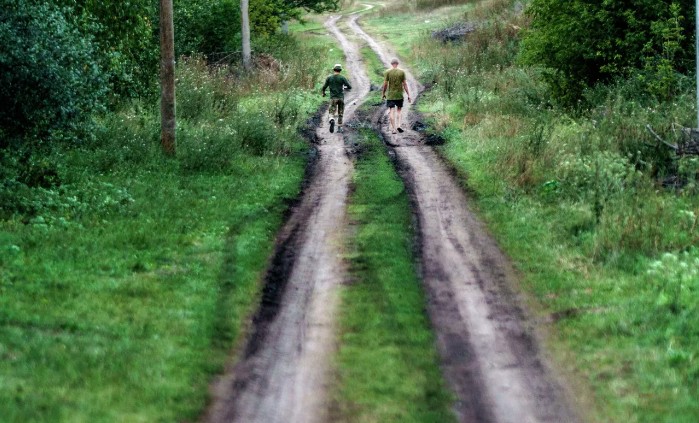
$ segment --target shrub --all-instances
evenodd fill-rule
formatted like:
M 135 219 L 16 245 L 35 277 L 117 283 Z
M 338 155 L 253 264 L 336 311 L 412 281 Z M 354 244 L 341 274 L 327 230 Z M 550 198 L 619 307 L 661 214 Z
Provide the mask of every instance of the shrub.
M 0 12 L 0 103 L 4 104 L 0 111 L 0 123 L 9 137 L 17 138 L 28 136 L 36 139 L 46 137 L 55 140 L 75 140 L 88 137 L 91 119 L 95 112 L 103 110 L 103 97 L 106 91 L 103 77 L 94 59 L 95 49 L 90 37 L 78 32 L 72 24 L 65 19 L 63 12 L 49 3 L 20 0 L 4 0 Z M 0 148 L 7 147 L 7 140 L 0 140 Z
M 176 70 L 178 83 L 177 88 L 177 110 L 178 119 L 193 120 L 210 120 L 224 117 L 234 112 L 237 104 L 237 82 L 229 75 L 226 67 L 220 66 L 208 66 L 206 62 L 202 56 L 182 57 Z
M 175 46 L 177 56 L 183 55 L 202 54 L 207 57 L 214 58 L 220 53 L 239 50 L 240 30 L 241 21 L 238 1 L 226 0 L 212 2 L 204 0 L 189 0 L 185 1 L 175 1 L 174 12 L 175 30 Z
M 154 97 L 157 91 L 157 83 L 159 51 L 158 28 L 158 11 L 157 3 L 150 0 L 134 0 L 115 2 L 110 1 L 60 0 L 52 0 L 52 3 L 66 6 L 69 13 L 68 18 L 75 20 L 81 31 L 91 36 L 98 47 L 95 52 L 95 57 L 106 77 L 110 92 L 110 105 L 117 106 L 120 101 L 146 96 Z
M 633 0 L 625 2 L 594 2 L 587 0 L 533 0 L 527 11 L 532 20 L 531 27 L 523 43 L 522 59 L 526 63 L 543 65 L 553 70 L 548 74 L 550 84 L 556 97 L 566 106 L 578 106 L 584 90 L 598 83 L 609 83 L 618 78 L 627 78 L 635 70 L 648 69 L 657 77 L 650 81 L 648 88 L 655 93 L 667 95 L 674 72 L 686 72 L 693 67 L 692 19 L 683 19 L 683 14 L 690 17 L 694 9 L 694 2 L 689 0 Z

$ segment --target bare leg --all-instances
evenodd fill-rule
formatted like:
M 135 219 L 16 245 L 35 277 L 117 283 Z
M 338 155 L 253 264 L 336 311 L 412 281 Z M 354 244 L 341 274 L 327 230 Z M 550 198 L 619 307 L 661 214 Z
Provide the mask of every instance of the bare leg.
M 390 128 L 392 132 L 395 132 L 396 131 L 395 120 L 395 107 L 393 107 L 389 109 L 389 116 Z
M 396 106 L 397 111 L 396 112 L 396 126 L 393 128 L 401 128 L 402 122 L 402 109 L 397 107 Z

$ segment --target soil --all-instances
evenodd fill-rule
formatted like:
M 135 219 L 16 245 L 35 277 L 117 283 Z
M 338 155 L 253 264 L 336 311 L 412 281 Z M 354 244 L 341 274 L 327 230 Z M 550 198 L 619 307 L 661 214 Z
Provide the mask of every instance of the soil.
M 428 303 L 427 308 L 436 336 L 444 376 L 457 399 L 454 410 L 460 422 L 498 423 L 559 422 L 580 422 L 566 394 L 567 390 L 539 349 L 539 341 L 515 291 L 516 276 L 510 263 L 470 209 L 468 197 L 420 131 L 410 105 L 406 102 L 402 135 L 389 132 L 384 106 L 378 119 L 371 119 L 387 144 L 397 146 L 389 149 L 410 194 L 419 225 L 420 263 Z M 308 423 L 329 421 L 331 374 L 331 359 L 336 341 L 335 313 L 338 303 L 338 288 L 347 278 L 342 249 L 347 224 L 345 210 L 350 179 L 353 169 L 346 134 L 330 133 L 324 118 L 315 132 L 318 156 L 302 199 L 295 207 L 278 238 L 277 250 L 268 273 L 263 299 L 245 348 L 230 369 L 216 384 L 213 390 L 214 401 L 204 419 L 208 422 L 291 422 Z M 338 15 L 327 19 L 326 27 L 337 39 L 346 54 L 346 68 L 352 76 L 353 91 L 346 96 L 345 121 L 349 120 L 370 90 L 370 83 L 357 46 L 337 28 Z M 388 67 L 393 53 L 362 31 L 356 14 L 347 16 L 348 30 L 368 44 Z M 424 89 L 402 64 L 408 76 L 411 97 L 415 97 Z

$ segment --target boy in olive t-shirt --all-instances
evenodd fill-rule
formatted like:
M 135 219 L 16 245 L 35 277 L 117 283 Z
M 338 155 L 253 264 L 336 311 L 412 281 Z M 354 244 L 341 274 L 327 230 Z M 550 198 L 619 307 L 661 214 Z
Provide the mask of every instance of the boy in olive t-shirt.
M 340 74 L 342 67 L 340 64 L 336 64 L 333 69 L 334 73 L 332 75 L 328 76 L 322 88 L 322 96 L 325 97 L 325 92 L 329 87 L 330 95 L 330 105 L 328 111 L 329 115 L 330 133 L 334 132 L 335 121 L 335 116 L 337 115 L 338 132 L 342 131 L 344 108 L 344 88 L 351 89 L 351 85 L 345 77 Z
M 401 123 L 401 113 L 403 105 L 403 91 L 407 93 L 408 102 L 410 102 L 410 97 L 406 80 L 406 76 L 403 70 L 398 68 L 399 61 L 393 58 L 391 62 L 392 68 L 384 72 L 384 83 L 382 89 L 382 96 L 386 101 L 387 106 L 389 109 L 389 117 L 390 127 L 393 134 L 397 131 L 402 133 Z

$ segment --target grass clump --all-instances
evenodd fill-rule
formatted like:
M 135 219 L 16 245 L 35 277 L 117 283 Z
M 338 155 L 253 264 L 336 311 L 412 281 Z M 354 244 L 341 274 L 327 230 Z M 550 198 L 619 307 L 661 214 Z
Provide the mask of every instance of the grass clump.
M 349 210 L 352 223 L 350 266 L 354 282 L 343 290 L 340 317 L 341 332 L 337 368 L 339 378 L 336 395 L 338 406 L 336 421 L 367 422 L 445 422 L 456 421 L 450 409 L 451 398 L 444 385 L 438 365 L 438 359 L 428 319 L 424 311 L 425 299 L 414 264 L 413 233 L 409 202 L 403 186 L 387 158 L 380 142 L 370 130 L 361 130 L 361 152 L 357 161 Z

